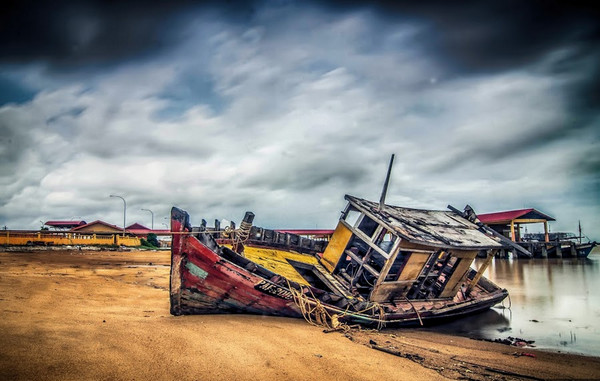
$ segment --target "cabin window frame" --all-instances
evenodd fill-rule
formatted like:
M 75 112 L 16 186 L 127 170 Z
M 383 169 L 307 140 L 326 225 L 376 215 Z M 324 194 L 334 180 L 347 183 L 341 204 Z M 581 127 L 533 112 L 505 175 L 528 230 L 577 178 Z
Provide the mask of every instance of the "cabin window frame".
M 338 261 L 338 265 L 342 264 L 346 268 L 353 263 L 355 269 L 352 273 L 346 272 L 351 278 L 349 283 L 352 285 L 359 283 L 369 289 L 368 295 L 382 282 L 390 268 L 389 261 L 395 259 L 394 253 L 399 252 L 402 238 L 391 229 L 384 223 L 365 212 L 352 207 L 348 206 L 342 214 L 342 223 L 349 229 L 352 234 L 347 246 L 343 257 L 348 259 Z M 360 228 L 360 225 L 365 221 L 365 217 L 369 219 L 368 225 L 373 224 L 376 225 L 371 233 Z M 359 216 L 353 224 L 349 224 L 349 216 L 351 211 L 359 212 Z M 360 280 L 364 272 L 370 273 L 371 281 L 365 279 L 366 285 Z M 385 241 L 387 237 L 391 243 L 388 248 L 380 247 L 381 243 Z M 359 248 L 359 253 L 355 253 L 350 250 L 353 245 Z M 360 248 L 363 245 L 364 254 Z
M 430 256 L 423 266 L 411 288 L 407 291 L 406 295 L 412 299 L 416 299 L 429 300 L 439 298 L 444 292 L 449 282 L 463 258 L 454 254 L 452 250 L 445 249 L 441 249 L 429 255 Z M 439 289 L 435 290 L 434 287 L 443 273 L 445 279 Z M 449 273 L 444 274 L 444 272 L 448 267 L 450 262 L 454 262 L 449 267 Z M 440 263 L 442 266 L 438 269 L 434 268 Z M 430 286 L 426 286 L 426 282 L 433 282 Z

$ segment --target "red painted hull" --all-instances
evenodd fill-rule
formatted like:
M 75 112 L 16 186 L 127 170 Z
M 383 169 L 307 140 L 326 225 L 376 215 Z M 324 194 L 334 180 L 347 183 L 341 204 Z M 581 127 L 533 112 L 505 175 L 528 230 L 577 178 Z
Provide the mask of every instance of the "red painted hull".
M 181 245 L 182 255 L 173 255 L 173 268 L 180 268 L 180 273 L 173 275 L 180 277 L 180 287 L 174 291 L 175 303 L 172 303 L 172 312 L 176 314 L 244 313 L 250 313 L 274 315 L 297 317 L 301 315 L 289 292 L 283 293 L 279 296 L 271 296 L 255 287 L 268 281 L 222 258 L 191 236 L 183 236 Z M 273 288 L 279 288 L 275 284 L 271 284 Z

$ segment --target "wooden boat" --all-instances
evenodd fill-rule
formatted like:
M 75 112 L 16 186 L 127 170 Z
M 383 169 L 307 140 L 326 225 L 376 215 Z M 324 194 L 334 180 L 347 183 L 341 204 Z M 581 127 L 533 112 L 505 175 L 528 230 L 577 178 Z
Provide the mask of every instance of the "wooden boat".
M 575 247 L 576 256 L 579 258 L 587 258 L 593 249 L 597 246 L 597 242 L 593 241 L 591 242 L 576 244 Z
M 459 317 L 488 309 L 507 297 L 508 292 L 481 276 L 502 244 L 497 239 L 484 233 L 462 213 L 454 211 L 435 211 L 404 208 L 385 204 L 384 198 L 378 203 L 347 195 L 348 203 L 330 240 L 319 243 L 287 233 L 283 235 L 252 226 L 254 215 L 248 212 L 238 229 L 227 231 L 212 231 L 204 226 L 193 228 L 185 211 L 175 208 L 171 211 L 172 250 L 170 288 L 170 305 L 172 315 L 238 313 L 298 317 L 333 327 L 343 324 L 359 324 L 367 326 L 400 326 L 423 325 Z M 477 271 L 470 268 L 479 251 L 485 251 L 487 258 Z
M 547 250 L 547 254 L 550 258 L 554 257 L 559 258 L 586 258 L 597 245 L 596 241 L 584 243 L 579 243 L 574 241 L 568 240 L 564 240 L 562 241 L 555 241 L 551 244 Z

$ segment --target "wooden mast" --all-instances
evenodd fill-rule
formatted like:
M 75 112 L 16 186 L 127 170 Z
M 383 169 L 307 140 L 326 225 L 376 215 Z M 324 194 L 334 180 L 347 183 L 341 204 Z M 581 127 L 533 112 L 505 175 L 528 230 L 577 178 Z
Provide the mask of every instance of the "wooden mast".
M 395 155 L 396 154 L 392 154 L 390 160 L 386 177 L 382 191 L 379 204 L 379 211 L 383 210 L 383 208 L 385 204 L 385 200 L 389 183 L 391 172 L 392 167 Z

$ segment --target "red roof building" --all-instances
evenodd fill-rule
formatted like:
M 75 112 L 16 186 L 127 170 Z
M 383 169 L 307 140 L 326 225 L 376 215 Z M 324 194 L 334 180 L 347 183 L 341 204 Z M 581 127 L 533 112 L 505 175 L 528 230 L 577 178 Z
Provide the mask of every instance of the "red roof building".
M 76 227 L 71 229 L 72 232 L 85 233 L 123 233 L 123 228 L 105 222 L 100 220 L 97 220 L 90 223 Z
M 506 232 L 509 232 L 509 238 L 516 242 L 521 241 L 520 226 L 524 224 L 539 223 L 544 223 L 545 241 L 548 242 L 548 221 L 555 221 L 555 219 L 547 215 L 532 208 L 482 214 L 477 215 L 479 220 L 501 234 L 507 235 Z
M 75 227 L 70 231 L 81 233 L 105 233 L 103 234 L 112 233 L 123 233 L 123 228 L 105 222 L 97 219 L 96 221 L 83 225 Z M 139 237 L 147 237 L 148 233 L 153 233 L 159 236 L 164 236 L 171 235 L 170 230 L 156 230 L 150 229 L 138 223 L 135 223 L 126 227 L 125 233 Z
M 126 227 L 126 230 L 130 231 L 131 230 L 150 230 L 150 229 L 141 224 L 136 222 L 136 223 L 130 225 Z
M 171 234 L 170 230 L 160 229 L 138 228 L 131 228 L 130 230 L 129 226 L 126 231 L 138 237 L 147 237 L 149 233 L 153 233 L 158 236 L 170 236 Z
M 170 236 L 171 234 L 170 229 L 150 229 L 143 225 L 138 223 L 134 223 L 134 224 L 127 226 L 126 231 L 136 236 L 147 238 L 148 234 L 153 233 L 158 236 Z
M 84 225 L 87 223 L 84 221 L 68 221 L 50 220 L 52 221 L 48 221 L 43 225 L 48 226 L 57 229 L 71 229 L 75 227 Z

